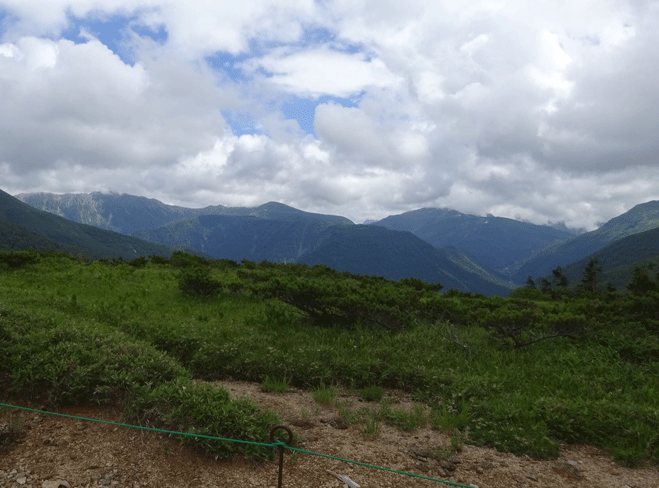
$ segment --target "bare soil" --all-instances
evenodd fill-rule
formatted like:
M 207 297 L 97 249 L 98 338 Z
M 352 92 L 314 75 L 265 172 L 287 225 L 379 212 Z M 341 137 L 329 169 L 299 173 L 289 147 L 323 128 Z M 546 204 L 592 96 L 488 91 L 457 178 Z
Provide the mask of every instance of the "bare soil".
M 659 488 L 659 470 L 655 465 L 631 469 L 617 464 L 603 451 L 593 447 L 577 445 L 565 446 L 558 460 L 540 460 L 498 452 L 493 449 L 465 445 L 462 451 L 443 458 L 428 457 L 428 448 L 440 449 L 449 446 L 449 436 L 426 426 L 408 434 L 390 426 L 382 426 L 380 434 L 374 438 L 365 438 L 363 425 L 352 424 L 341 430 L 336 407 L 318 407 L 308 392 L 294 389 L 284 394 L 262 393 L 257 383 L 219 381 L 235 397 L 247 397 L 264 407 L 278 412 L 297 435 L 302 449 L 469 486 L 483 488 L 550 487 Z M 129 488 L 148 487 L 276 487 L 278 482 L 278 460 L 255 462 L 240 459 L 218 461 L 179 443 L 177 439 L 158 433 L 99 423 L 12 409 L 10 415 L 24 423 L 23 436 L 0 452 L 0 487 L 54 488 L 101 487 Z M 327 471 L 347 476 L 362 488 L 417 487 L 440 487 L 449 485 L 346 463 L 332 459 L 287 451 L 285 455 L 282 488 L 337 487 L 344 485 Z M 121 422 L 119 409 L 110 407 L 63 408 L 60 413 L 117 422 Z M 339 399 L 357 407 L 369 404 L 344 392 Z M 413 405 L 404 396 L 391 392 L 398 408 Z M 6 413 L 0 420 L 0 428 L 9 421 Z M 35 409 L 35 404 L 21 403 Z

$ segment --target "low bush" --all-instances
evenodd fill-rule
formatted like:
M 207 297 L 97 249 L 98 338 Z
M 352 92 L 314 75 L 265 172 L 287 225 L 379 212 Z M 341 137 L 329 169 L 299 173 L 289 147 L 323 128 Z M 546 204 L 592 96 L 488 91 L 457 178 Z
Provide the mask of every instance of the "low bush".
M 230 400 L 228 393 L 225 389 L 208 384 L 194 383 L 184 378 L 152 388 L 146 386 L 138 389 L 123 413 L 129 420 L 138 422 L 142 425 L 192 434 L 192 436 L 181 436 L 181 442 L 192 444 L 218 459 L 227 459 L 239 453 L 250 459 L 269 459 L 273 454 L 273 449 L 263 446 L 197 437 L 194 434 L 262 443 L 269 443 L 270 428 L 280 423 L 279 417 L 273 412 L 261 409 L 249 399 Z
M 53 406 L 93 401 L 100 403 L 123 396 L 135 385 L 154 384 L 189 375 L 175 359 L 157 350 L 150 344 L 102 324 L 84 324 L 31 321 L 24 323 L 21 316 L 13 316 L 11 321 L 0 322 L 0 335 L 8 337 L 12 348 L 3 350 L 5 369 L 11 380 L 12 390 Z
M 29 266 L 29 265 L 34 264 L 40 261 L 40 254 L 35 251 L 0 251 L 0 269 L 4 268 L 7 269 L 12 270 Z
M 222 284 L 213 278 L 210 269 L 206 267 L 196 266 L 191 268 L 183 270 L 178 277 L 178 285 L 181 292 L 186 295 L 204 298 L 216 295 L 222 287 Z

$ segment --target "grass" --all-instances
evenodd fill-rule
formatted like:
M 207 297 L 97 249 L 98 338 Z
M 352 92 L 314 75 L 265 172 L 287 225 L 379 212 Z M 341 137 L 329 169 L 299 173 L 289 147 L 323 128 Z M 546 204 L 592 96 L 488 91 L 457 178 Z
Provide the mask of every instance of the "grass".
M 274 379 L 273 380 L 270 376 L 266 376 L 260 386 L 261 391 L 282 394 L 287 392 L 289 387 L 290 380 L 285 378 L 280 380 Z
M 377 402 L 381 401 L 384 395 L 384 390 L 381 386 L 373 385 L 375 386 L 370 386 L 360 389 L 360 396 L 365 400 L 371 402 Z
M 368 417 L 364 423 L 363 434 L 364 438 L 369 439 L 374 439 L 380 436 L 381 429 L 381 425 L 380 421 L 376 418 Z
M 458 453 L 462 452 L 464 445 L 464 435 L 463 435 L 456 431 L 450 438 L 449 444 L 438 447 L 434 447 L 430 446 L 425 449 L 425 453 L 429 458 L 437 460 L 448 460 Z
M 633 464 L 648 460 L 659 464 L 659 419 L 655 411 L 659 388 L 659 361 L 652 355 L 658 339 L 651 334 L 633 339 L 629 328 L 602 329 L 595 340 L 576 341 L 563 339 L 541 342 L 522 350 L 502 349 L 486 328 L 423 322 L 402 333 L 373 328 L 341 329 L 311 326 L 288 306 L 225 291 L 214 298 L 200 299 L 183 295 L 178 288 L 175 269 L 150 262 L 138 269 L 128 265 L 86 264 L 64 258 L 48 257 L 28 267 L 0 272 L 0 382 L 0 393 L 7 389 L 56 405 L 83 402 L 109 402 L 125 397 L 132 403 L 127 413 L 154 424 L 173 425 L 205 431 L 210 418 L 225 408 L 235 413 L 223 420 L 237 423 L 243 431 L 226 431 L 235 436 L 262 436 L 250 433 L 249 421 L 261 425 L 273 420 L 242 404 L 224 400 L 205 390 L 184 386 L 193 379 L 214 380 L 227 377 L 262 382 L 262 388 L 278 391 L 291 386 L 310 388 L 319 406 L 336 403 L 336 386 L 356 388 L 364 400 L 380 404 L 369 412 L 354 412 L 366 430 L 375 435 L 377 425 L 390 424 L 409 431 L 426 422 L 438 429 L 469 433 L 462 442 L 493 446 L 501 450 L 547 458 L 557 456 L 562 443 L 588 443 L 606 448 L 619 461 Z M 418 404 L 411 410 L 396 409 L 383 394 L 385 388 L 396 388 L 412 393 Z M 637 342 L 648 350 L 646 356 L 622 360 L 622 344 L 632 349 Z M 236 282 L 236 270 L 212 269 L 212 278 L 223 283 Z M 217 456 L 233 453 L 199 443 Z M 198 413 L 194 406 L 210 402 L 209 414 Z M 471 355 L 450 339 L 456 337 L 471 348 Z M 539 308 L 559 307 L 552 303 L 538 303 Z M 226 430 L 218 424 L 212 424 L 218 433 Z M 189 409 L 188 417 L 176 415 Z
M 389 400 L 383 399 L 377 412 L 377 416 L 385 421 L 389 425 L 395 426 L 406 432 L 412 431 L 426 423 L 426 418 L 422 404 L 416 403 L 411 411 L 404 408 L 393 409 Z
M 335 387 L 331 386 L 326 386 L 322 381 L 319 386 L 311 389 L 312 396 L 317 403 L 323 406 L 329 406 L 333 404 L 337 396 L 337 391 Z

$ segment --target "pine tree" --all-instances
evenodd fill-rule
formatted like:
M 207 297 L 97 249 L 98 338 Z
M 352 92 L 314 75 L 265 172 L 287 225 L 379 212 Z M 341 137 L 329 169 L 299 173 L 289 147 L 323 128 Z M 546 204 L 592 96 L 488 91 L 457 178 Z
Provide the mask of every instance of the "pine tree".
M 656 290 L 658 286 L 657 284 L 650 275 L 650 271 L 654 266 L 650 264 L 643 267 L 636 267 L 631 281 L 627 286 L 628 290 L 637 295 L 642 295 L 650 291 Z
M 580 282 L 580 289 L 591 292 L 595 292 L 597 289 L 597 277 L 598 273 L 602 270 L 600 266 L 598 266 L 598 262 L 597 258 L 591 258 L 585 268 L 583 276 Z
M 562 268 L 559 266 L 551 272 L 553 273 L 555 279 L 556 285 L 564 289 L 567 288 L 568 284 L 568 280 L 567 279 L 563 273 Z

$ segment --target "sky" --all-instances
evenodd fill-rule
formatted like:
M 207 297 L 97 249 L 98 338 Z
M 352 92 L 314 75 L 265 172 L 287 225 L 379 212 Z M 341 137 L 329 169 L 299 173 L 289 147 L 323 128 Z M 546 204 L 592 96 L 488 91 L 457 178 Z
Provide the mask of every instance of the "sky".
M 256 206 L 274 200 L 306 211 L 342 215 L 357 223 L 424 207 L 445 207 L 476 215 L 491 214 L 540 224 L 563 222 L 569 227 L 591 230 L 640 203 L 659 199 L 659 1 L 653 0 L 501 0 L 240 0 L 0 0 L 0 189 L 12 194 L 41 191 L 58 193 L 117 192 L 156 198 L 164 203 L 198 208 L 209 205 Z

